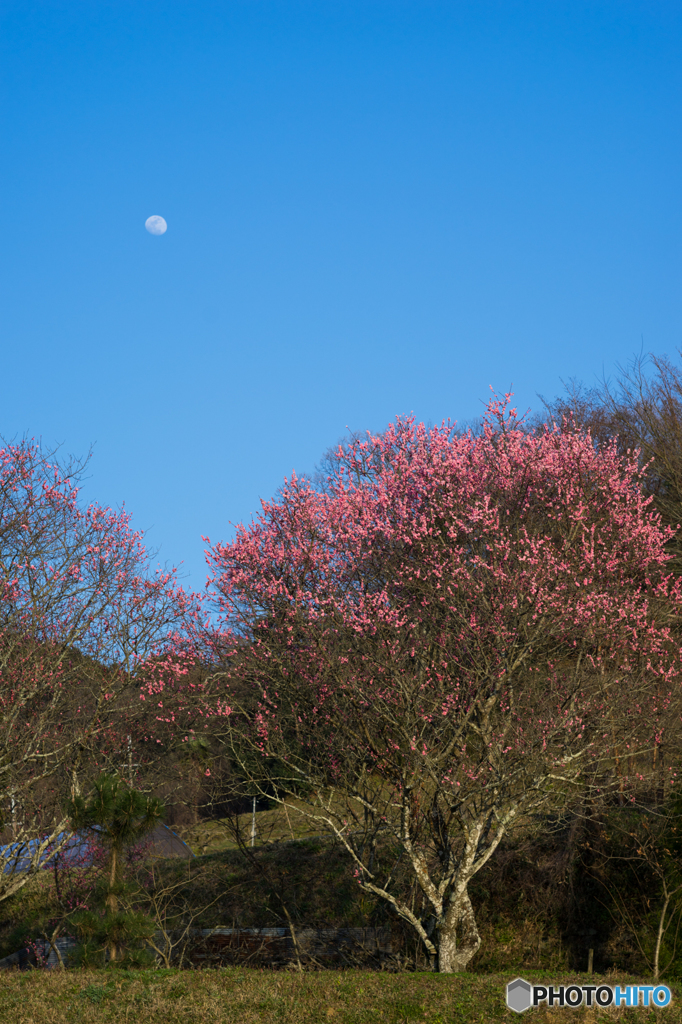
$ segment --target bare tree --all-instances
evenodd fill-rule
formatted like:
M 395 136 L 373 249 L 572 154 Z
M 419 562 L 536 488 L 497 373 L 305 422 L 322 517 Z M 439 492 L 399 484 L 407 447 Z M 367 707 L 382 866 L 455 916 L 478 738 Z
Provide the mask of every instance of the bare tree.
M 679 866 L 682 853 L 682 810 L 679 797 L 662 808 L 632 806 L 610 813 L 600 824 L 600 855 L 596 864 L 591 867 L 591 873 L 607 892 L 609 900 L 605 903 L 617 923 L 624 923 L 656 980 L 669 968 L 676 956 L 680 926 L 682 922 L 682 873 Z M 668 960 L 662 965 L 661 959 L 666 947 Z
M 644 491 L 653 498 L 665 524 L 673 527 L 677 531 L 668 544 L 674 554 L 676 571 L 682 571 L 682 538 L 676 528 L 682 521 L 682 367 L 668 357 L 650 354 L 633 358 L 629 365 L 620 367 L 614 379 L 604 381 L 596 387 L 587 388 L 574 380 L 568 382 L 563 395 L 551 401 L 544 401 L 545 411 L 534 418 L 535 426 L 549 419 L 560 424 L 564 421 L 589 429 L 595 442 L 602 447 L 615 440 L 622 455 L 637 449 L 641 465 L 646 469 L 642 481 Z
M 206 912 L 226 895 L 226 891 L 222 888 L 211 900 L 197 899 L 197 894 L 210 873 L 208 869 L 189 859 L 181 878 L 168 879 L 167 865 L 161 864 L 158 859 L 152 857 L 145 860 L 138 868 L 128 890 L 121 898 L 122 907 L 130 913 L 142 912 L 151 919 L 156 927 L 154 934 L 147 940 L 147 944 L 155 953 L 160 964 L 165 967 L 183 967 L 187 965 L 189 951 L 196 940 L 196 924 Z

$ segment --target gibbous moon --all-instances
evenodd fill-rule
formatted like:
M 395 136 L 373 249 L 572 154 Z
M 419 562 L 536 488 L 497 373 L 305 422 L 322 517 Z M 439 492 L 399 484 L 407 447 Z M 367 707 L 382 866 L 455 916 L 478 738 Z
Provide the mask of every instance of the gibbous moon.
M 150 234 L 158 236 L 164 234 L 167 230 L 167 224 L 164 218 L 158 215 L 151 215 L 145 222 L 145 228 Z

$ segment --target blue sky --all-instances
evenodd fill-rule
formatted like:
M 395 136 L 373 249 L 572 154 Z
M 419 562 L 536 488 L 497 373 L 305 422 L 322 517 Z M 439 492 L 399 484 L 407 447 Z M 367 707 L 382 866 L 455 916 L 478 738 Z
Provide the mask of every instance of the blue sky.
M 592 383 L 641 349 L 674 355 L 682 340 L 682 6 L 674 2 L 361 0 L 226 0 L 222 3 L 143 0 L 4 0 L 0 10 L 0 338 L 3 353 L 0 431 L 6 438 L 27 432 L 79 455 L 95 445 L 85 497 L 128 509 L 162 560 L 183 564 L 191 586 L 205 582 L 202 535 L 228 540 L 234 523 L 249 519 L 291 471 L 308 472 L 346 430 L 382 429 L 398 413 L 433 422 L 477 417 L 490 387 L 515 390 L 519 406 L 538 406 L 537 393 L 554 396 L 570 376 Z M 151 213 L 167 218 L 168 232 L 153 238 L 143 228 Z

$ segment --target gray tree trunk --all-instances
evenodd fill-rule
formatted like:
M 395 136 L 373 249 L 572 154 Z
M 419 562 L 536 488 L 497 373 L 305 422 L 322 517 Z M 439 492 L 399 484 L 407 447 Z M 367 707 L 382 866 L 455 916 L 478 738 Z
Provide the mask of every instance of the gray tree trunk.
M 463 972 L 481 945 L 481 940 L 467 888 L 463 887 L 453 894 L 446 912 L 437 927 L 438 971 L 442 973 Z

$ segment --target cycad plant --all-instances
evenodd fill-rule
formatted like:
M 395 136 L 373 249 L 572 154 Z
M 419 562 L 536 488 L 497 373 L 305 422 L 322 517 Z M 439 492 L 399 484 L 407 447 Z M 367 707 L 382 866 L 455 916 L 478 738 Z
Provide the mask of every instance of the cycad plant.
M 123 859 L 125 849 L 138 843 L 162 821 L 163 807 L 162 802 L 129 787 L 117 777 L 102 775 L 94 782 L 92 792 L 88 798 L 77 796 L 68 804 L 72 830 L 92 835 L 106 850 L 108 855 L 99 895 L 100 910 L 86 910 L 79 913 L 74 919 L 85 959 L 102 958 L 111 962 L 119 960 L 125 949 L 131 950 L 153 934 L 154 924 L 145 914 L 123 911 L 118 903 L 125 889 L 123 878 Z

